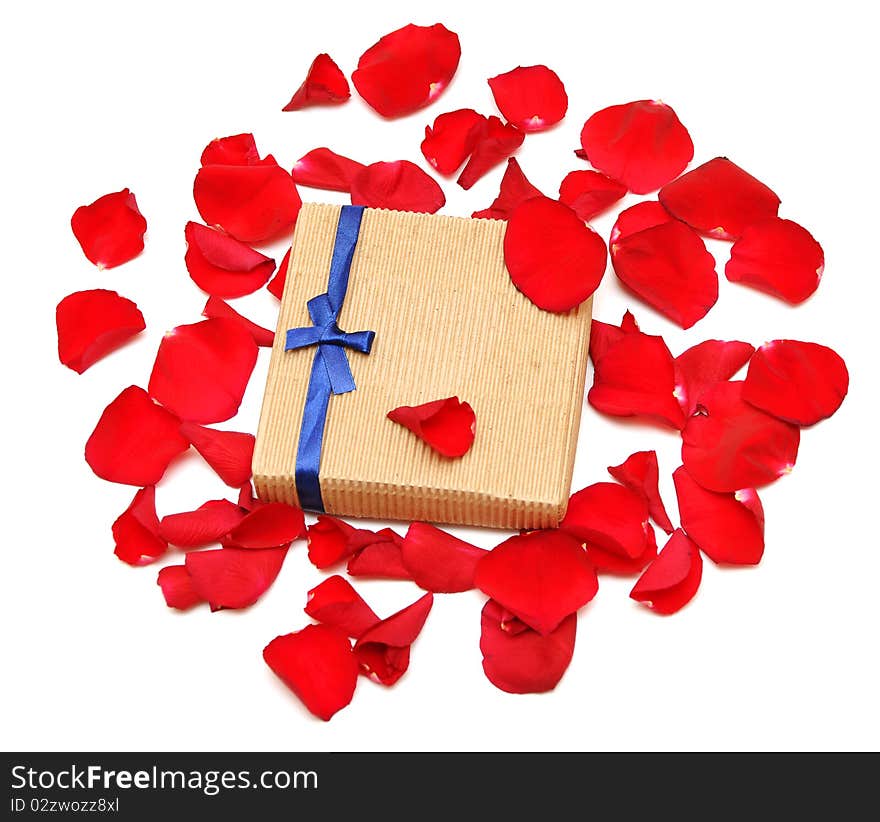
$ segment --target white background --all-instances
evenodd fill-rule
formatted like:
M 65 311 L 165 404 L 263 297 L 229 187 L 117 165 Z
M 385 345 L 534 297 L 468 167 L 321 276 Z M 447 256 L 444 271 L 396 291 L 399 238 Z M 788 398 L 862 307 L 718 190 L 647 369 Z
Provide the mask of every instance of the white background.
M 880 569 L 877 529 L 877 216 L 876 45 L 861 4 L 551 3 L 444 2 L 423 15 L 412 2 L 214 3 L 17 4 L 5 12 L 0 62 L 4 85 L 2 145 L 3 379 L 2 745 L 12 749 L 427 749 L 837 749 L 878 747 L 877 587 Z M 324 144 L 364 162 L 405 158 L 424 164 L 418 149 L 424 125 L 441 112 L 464 106 L 495 112 L 486 77 L 541 61 L 558 71 L 570 93 L 569 115 L 557 129 L 527 138 L 518 158 L 531 181 L 553 197 L 565 172 L 585 166 L 571 155 L 586 116 L 608 105 L 655 96 L 672 104 L 694 138 L 697 164 L 723 153 L 773 187 L 782 198 L 781 214 L 805 224 L 825 247 L 826 273 L 816 297 L 797 309 L 721 280 L 720 303 L 686 334 L 620 291 L 610 270 L 596 297 L 595 316 L 615 324 L 629 305 L 648 333 L 662 333 L 674 353 L 707 337 L 761 341 L 785 336 L 824 342 L 845 356 L 853 379 L 849 396 L 837 416 L 804 433 L 796 471 L 762 494 L 767 516 L 765 560 L 756 569 L 720 570 L 707 559 L 701 591 L 676 617 L 659 618 L 627 598 L 632 581 L 603 578 L 600 594 L 581 614 L 574 662 L 555 693 L 515 697 L 492 688 L 480 670 L 478 593 L 438 597 L 406 676 L 390 690 L 361 679 L 352 705 L 326 725 L 307 714 L 264 665 L 260 650 L 273 636 L 303 627 L 305 592 L 323 577 L 308 563 L 303 543 L 293 548 L 274 588 L 248 612 L 171 612 L 155 584 L 157 567 L 132 569 L 114 558 L 110 527 L 135 490 L 96 479 L 82 460 L 83 445 L 106 403 L 131 382 L 145 385 L 163 331 L 198 318 L 205 299 L 184 269 L 184 223 L 197 218 L 190 192 L 201 149 L 211 138 L 247 130 L 286 167 L 311 148 Z M 328 50 L 348 74 L 377 37 L 410 21 L 428 25 L 439 20 L 460 34 L 463 56 L 455 82 L 433 107 L 397 122 L 382 121 L 356 97 L 344 107 L 281 113 L 315 54 Z M 149 327 L 138 340 L 80 376 L 57 363 L 53 307 L 67 292 L 96 287 L 114 288 L 140 305 Z M 130 186 L 149 224 L 146 251 L 132 263 L 101 273 L 84 259 L 68 227 L 74 207 Z M 585 405 L 574 487 L 608 479 L 604 469 L 642 448 L 658 449 L 665 503 L 677 519 L 670 474 L 679 463 L 677 434 L 605 419 Z M 160 516 L 229 493 L 193 453 L 171 471 L 157 493 Z M 466 193 L 446 182 L 447 213 L 465 214 L 488 205 L 497 192 L 500 168 Z M 382 615 L 395 610 L 418 595 L 407 583 L 362 583 L 358 588 Z M 222 427 L 255 431 L 268 356 L 264 349 L 239 417 Z M 274 328 L 277 301 L 264 292 L 234 303 L 254 320 Z M 507 534 L 465 531 L 487 548 Z M 721 272 L 729 246 L 715 242 Z M 594 222 L 607 239 L 611 214 Z M 306 200 L 334 196 L 303 188 Z

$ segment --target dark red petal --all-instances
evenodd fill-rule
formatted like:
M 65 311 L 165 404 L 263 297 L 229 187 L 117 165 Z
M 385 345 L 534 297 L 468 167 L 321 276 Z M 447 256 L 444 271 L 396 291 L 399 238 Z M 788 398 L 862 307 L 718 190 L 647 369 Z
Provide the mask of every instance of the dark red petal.
M 333 191 L 350 192 L 353 178 L 365 168 L 364 164 L 338 154 L 325 147 L 319 147 L 307 153 L 294 164 L 291 174 L 294 181 L 299 185 Z
M 452 175 L 471 154 L 476 144 L 486 133 L 488 128 L 487 119 L 482 115 L 471 109 L 460 109 L 439 115 L 435 120 L 433 126 L 425 126 L 425 137 L 420 146 L 422 154 L 431 166 L 443 175 Z
M 384 538 L 369 530 L 355 528 L 344 521 L 328 515 L 318 515 L 317 522 L 309 526 L 307 530 L 308 552 L 310 561 L 319 569 L 327 568 L 350 556 L 371 543 L 384 540 Z
M 207 501 L 195 510 L 168 515 L 164 517 L 159 525 L 159 535 L 169 543 L 181 548 L 192 548 L 203 547 L 217 542 L 239 524 L 246 514 L 242 508 L 225 499 Z
M 185 263 L 192 280 L 205 292 L 218 297 L 229 298 L 241 297 L 254 292 L 265 284 L 274 271 L 275 265 L 274 261 L 243 243 L 221 232 L 193 222 L 187 222 L 185 229 L 186 246 Z
M 829 417 L 837 411 L 847 394 L 849 383 L 849 374 L 844 360 L 830 348 L 814 343 L 791 340 L 774 340 L 761 346 L 752 358 L 742 389 L 742 399 L 777 418 L 802 426 L 809 426 Z
M 556 629 L 544 636 L 530 628 L 514 633 L 504 630 L 504 608 L 493 600 L 488 600 L 482 611 L 480 647 L 483 658 L 483 669 L 490 682 L 498 688 L 509 693 L 539 693 L 551 690 L 557 685 L 568 666 L 573 655 L 577 624 L 577 614 L 571 614 L 563 619 Z
M 292 541 L 305 537 L 306 532 L 303 512 L 299 508 L 280 502 L 273 502 L 258 506 L 248 513 L 236 527 L 232 529 L 224 541 L 224 545 L 248 549 L 261 549 L 289 545 Z
M 790 472 L 796 461 L 800 436 L 799 429 L 756 408 L 742 399 L 743 382 L 732 382 L 720 382 L 702 393 L 697 414 L 690 417 L 682 432 L 682 460 L 689 473 L 702 487 L 719 492 L 732 492 L 742 488 L 763 486 Z
M 704 390 L 711 387 L 717 382 L 730 380 L 753 355 L 755 350 L 753 346 L 745 342 L 731 341 L 707 340 L 688 349 L 674 359 L 675 376 L 675 392 L 685 416 L 689 417 L 694 413 Z
M 549 128 L 562 120 L 568 110 L 568 97 L 562 82 L 556 73 L 544 65 L 520 67 L 487 80 L 496 103 L 506 120 L 526 132 L 535 132 Z
M 507 167 L 501 181 L 499 194 L 489 208 L 473 213 L 471 217 L 507 220 L 516 207 L 527 200 L 536 197 L 543 197 L 542 193 L 528 181 L 515 158 L 511 157 L 508 161 Z
M 158 574 L 157 583 L 160 587 L 167 605 L 178 610 L 187 610 L 205 601 L 194 589 L 189 573 L 184 565 L 171 565 L 161 569 Z
M 475 438 L 476 422 L 475 414 L 471 406 L 455 397 L 451 397 L 414 406 L 401 406 L 388 412 L 386 417 L 408 429 L 441 455 L 451 458 L 461 457 L 469 451 Z
M 403 562 L 415 582 L 423 589 L 437 593 L 451 593 L 469 590 L 474 587 L 474 576 L 477 564 L 487 552 L 429 524 L 417 522 L 410 525 L 401 548 Z
M 519 205 L 510 216 L 504 239 L 504 258 L 513 283 L 529 300 L 542 309 L 557 312 L 566 312 L 588 299 L 597 288 L 605 272 L 607 257 L 606 247 L 601 237 L 584 224 L 571 209 L 557 201 L 544 197 L 535 197 Z
M 610 236 L 609 245 L 613 245 L 622 241 L 631 235 L 656 226 L 671 222 L 675 220 L 658 201 L 645 201 L 636 204 L 620 212 L 614 225 Z
M 221 298 L 212 296 L 208 300 L 202 312 L 202 316 L 208 319 L 222 318 L 235 320 L 248 330 L 258 347 L 272 347 L 274 342 L 274 332 L 258 325 L 240 314 Z
M 253 604 L 273 583 L 279 572 L 287 552 L 287 548 L 274 548 L 254 550 L 224 547 L 220 549 L 188 552 L 184 563 L 192 579 L 193 588 L 210 606 L 212 610 L 245 608 Z
M 250 479 L 255 438 L 253 434 L 231 431 L 223 431 L 185 422 L 181 427 L 181 432 L 217 474 L 226 485 L 238 489 Z
M 398 536 L 396 540 L 380 539 L 367 545 L 352 556 L 347 565 L 347 571 L 351 576 L 390 579 L 403 579 L 408 580 L 412 578 L 410 573 L 403 561 L 401 547 L 402 541 Z
M 598 582 L 595 571 L 578 541 L 564 532 L 547 530 L 519 534 L 503 542 L 482 558 L 478 564 L 474 581 L 478 588 L 503 605 L 529 626 L 543 635 L 551 633 L 566 616 L 575 612 L 594 597 L 598 589 Z
M 289 267 L 291 249 L 289 248 L 282 260 L 273 279 L 267 284 L 267 290 L 274 296 L 280 300 L 282 299 L 288 271 Z
M 809 232 L 795 222 L 773 216 L 746 226 L 732 247 L 730 258 L 725 267 L 725 275 L 729 281 L 745 284 L 794 304 L 800 304 L 817 290 L 824 268 L 824 253 L 822 248 Z
M 196 176 L 193 193 L 198 212 L 208 225 L 218 227 L 242 242 L 256 243 L 272 239 L 292 229 L 301 205 L 301 201 L 292 177 L 275 163 L 262 163 L 258 165 L 211 165 L 202 167 Z
M 254 165 L 261 162 L 253 134 L 248 133 L 214 139 L 203 151 L 200 162 L 201 166 L 214 165 Z
M 149 564 L 166 552 L 169 543 L 160 535 L 160 526 L 155 507 L 155 486 L 148 486 L 138 491 L 127 509 L 113 523 L 112 532 L 115 543 L 115 553 L 118 558 L 131 565 L 139 566 Z
M 171 413 L 154 403 L 142 388 L 131 386 L 124 390 L 107 406 L 85 446 L 85 459 L 96 475 L 110 481 L 139 486 L 155 485 L 162 477 L 170 461 L 189 447 L 189 443 L 180 433 L 180 420 Z
M 440 24 L 425 27 L 409 24 L 384 36 L 360 57 L 357 70 L 352 74 L 352 81 L 358 92 L 371 107 L 384 117 L 400 117 L 411 113 L 433 102 L 449 84 L 458 66 L 461 52 L 458 36 Z
M 573 494 L 569 500 L 567 511 L 559 527 L 581 541 L 607 552 L 632 559 L 644 554 L 647 537 L 649 511 L 646 500 L 640 495 L 626 487 L 610 482 L 600 482 L 589 486 Z
M 631 557 L 612 551 L 606 550 L 593 543 L 585 545 L 587 558 L 593 565 L 598 573 L 611 574 L 621 576 L 631 576 L 639 573 L 657 557 L 657 545 L 653 527 L 648 523 L 645 527 L 646 537 L 643 550 L 636 557 Z
M 101 269 L 115 267 L 132 259 L 140 254 L 144 247 L 143 238 L 147 228 L 146 221 L 138 209 L 134 194 L 127 188 L 121 191 L 105 195 L 88 205 L 77 208 L 71 219 L 71 228 L 87 259 Z
M 719 157 L 709 161 L 663 187 L 659 194 L 660 201 L 671 214 L 707 236 L 723 239 L 738 239 L 748 226 L 766 218 L 776 216 L 780 201 L 772 190 L 726 158 Z
M 281 111 L 295 111 L 312 105 L 329 104 L 336 104 L 346 102 L 350 97 L 350 91 L 347 79 L 339 67 L 327 53 L 318 54 L 312 63 L 302 84 Z
M 336 628 L 319 625 L 309 625 L 298 632 L 277 637 L 264 648 L 263 657 L 269 667 L 302 702 L 311 713 L 326 721 L 351 702 L 357 682 L 358 672 L 358 663 L 352 652 L 351 645 L 344 632 Z
M 671 534 L 674 529 L 661 498 L 659 491 L 659 470 L 656 452 L 652 450 L 633 453 L 619 466 L 609 466 L 608 470 L 612 477 L 642 498 L 646 504 L 650 515 L 654 520 L 667 534 Z
M 677 177 L 693 158 L 694 149 L 690 136 L 671 107 L 659 101 L 641 100 L 604 109 L 592 115 L 585 124 L 581 133 L 581 143 L 591 165 L 622 183 L 631 191 L 642 194 L 655 190 Z
M 333 575 L 308 592 L 308 601 L 304 611 L 311 617 L 320 623 L 342 629 L 350 637 L 357 638 L 381 620 L 347 581 L 339 575 Z
M 56 323 L 58 339 L 58 353 L 60 362 L 80 374 L 145 328 L 144 317 L 135 303 L 110 290 L 97 289 L 73 293 L 61 300 L 56 309 Z
M 199 423 L 219 422 L 234 416 L 238 409 L 257 358 L 257 346 L 248 330 L 234 319 L 208 319 L 195 324 L 179 326 L 166 334 L 160 344 L 148 387 L 151 396 L 183 419 Z
M 415 164 L 405 160 L 390 162 L 380 162 L 369 165 L 355 176 L 351 184 L 351 204 L 377 208 L 404 211 L 434 213 L 445 204 L 445 195 L 436 181 Z
M 489 171 L 507 158 L 520 147 L 525 137 L 524 133 L 511 124 L 502 122 L 498 117 L 490 116 L 487 120 L 485 130 L 478 140 L 468 161 L 457 180 L 458 185 L 466 190 L 470 188 Z
M 754 489 L 742 489 L 734 493 L 718 493 L 706 490 L 693 479 L 684 466 L 674 471 L 673 478 L 675 484 L 682 527 L 690 538 L 716 563 L 723 564 L 753 565 L 759 563 L 764 551 L 764 513 L 759 497 Z
M 559 200 L 570 207 L 580 219 L 586 222 L 605 211 L 622 198 L 628 192 L 624 185 L 599 172 L 588 170 L 579 170 L 568 173 L 559 186 Z
M 700 584 L 702 573 L 702 560 L 699 549 L 681 529 L 674 532 L 661 552 L 637 581 L 630 594 L 631 598 L 645 604 L 658 613 L 669 614 L 677 612 L 693 598 Z

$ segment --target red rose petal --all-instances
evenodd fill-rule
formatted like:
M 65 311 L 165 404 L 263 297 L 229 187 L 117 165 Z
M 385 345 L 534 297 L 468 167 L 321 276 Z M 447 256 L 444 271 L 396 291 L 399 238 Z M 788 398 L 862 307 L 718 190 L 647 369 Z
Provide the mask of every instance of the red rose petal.
M 229 319 L 208 319 L 195 324 L 179 326 L 166 334 L 159 347 L 149 384 L 150 395 L 184 420 L 200 423 L 220 422 L 234 416 L 238 409 L 257 358 L 257 347 L 250 333 L 238 321 Z
M 748 226 L 765 218 L 776 216 L 780 201 L 772 190 L 726 158 L 718 157 L 702 165 L 663 187 L 659 194 L 659 200 L 671 214 L 705 235 L 722 239 L 738 239 Z
M 621 576 L 631 576 L 639 573 L 657 557 L 657 545 L 653 527 L 646 523 L 644 548 L 637 556 L 633 557 L 604 549 L 595 544 L 585 544 L 587 558 L 595 568 L 598 573 L 611 574 Z
M 185 229 L 187 248 L 185 256 L 185 264 L 192 280 L 205 292 L 218 297 L 229 298 L 240 297 L 252 293 L 263 286 L 271 276 L 275 267 L 274 261 L 243 243 L 223 233 L 194 222 L 187 222 Z
M 822 248 L 809 232 L 795 222 L 772 216 L 745 227 L 731 249 L 731 256 L 725 267 L 725 275 L 729 281 L 745 284 L 793 304 L 801 303 L 814 293 L 818 287 L 824 268 L 824 253 Z
M 260 158 L 253 134 L 248 133 L 214 139 L 204 150 L 199 161 L 202 166 L 213 165 L 254 165 L 260 163 Z
M 504 240 L 504 258 L 513 283 L 522 293 L 538 307 L 548 311 L 565 312 L 579 305 L 591 296 L 598 286 L 605 272 L 607 254 L 604 242 L 601 237 L 584 224 L 571 209 L 557 201 L 544 197 L 535 197 L 519 205 L 510 216 Z
M 429 524 L 417 522 L 410 525 L 401 548 L 403 562 L 413 580 L 423 589 L 437 593 L 451 593 L 469 590 L 474 587 L 474 577 L 477 564 L 487 551 L 456 538 L 448 533 Z
M 85 459 L 96 475 L 106 480 L 143 487 L 156 484 L 162 477 L 170 461 L 189 447 L 189 443 L 180 433 L 180 420 L 171 413 L 153 402 L 144 390 L 136 386 L 130 386 L 121 392 L 106 408 L 85 446 Z
M 319 514 L 316 522 L 307 528 L 308 553 L 310 561 L 319 569 L 327 568 L 350 556 L 366 546 L 383 538 L 372 531 L 355 528 L 344 521 L 328 515 Z
M 56 323 L 58 338 L 58 353 L 60 362 L 80 374 L 96 362 L 145 329 L 145 322 L 142 314 L 135 303 L 110 290 L 97 289 L 73 293 L 61 300 L 56 309 Z
M 677 612 L 693 598 L 699 586 L 702 575 L 702 560 L 699 549 L 681 529 L 674 532 L 661 552 L 637 581 L 630 594 L 631 598 L 645 604 L 657 613 L 670 614 Z
M 289 545 L 292 541 L 305 537 L 306 532 L 303 512 L 299 508 L 280 502 L 272 502 L 256 507 L 246 515 L 236 527 L 232 529 L 224 541 L 224 545 L 247 549 L 264 549 Z
M 613 245 L 619 243 L 631 235 L 656 226 L 672 222 L 676 219 L 657 201 L 643 201 L 620 212 L 614 225 L 610 237 L 609 244 Z
M 181 427 L 181 432 L 217 474 L 220 479 L 227 485 L 234 488 L 239 488 L 251 478 L 251 466 L 255 441 L 253 434 L 231 431 L 223 431 L 206 427 L 191 423 L 184 423 Z
M 194 590 L 210 605 L 212 611 L 223 609 L 238 609 L 248 607 L 257 601 L 277 577 L 287 552 L 287 548 L 247 549 L 225 547 L 220 549 L 188 552 L 184 563 L 191 577 Z
M 433 126 L 425 126 L 425 137 L 420 146 L 422 154 L 431 166 L 443 175 L 452 175 L 470 155 L 478 141 L 486 134 L 488 128 L 487 119 L 482 115 L 471 109 L 460 109 L 439 115 L 435 120 Z
M 288 271 L 289 267 L 291 249 L 288 249 L 280 264 L 274 277 L 267 285 L 267 290 L 278 299 L 282 299 Z
M 312 618 L 323 624 L 339 628 L 352 638 L 357 638 L 379 622 L 379 618 L 348 582 L 341 576 L 333 575 L 308 592 L 308 601 L 304 611 Z
M 364 164 L 338 154 L 325 147 L 319 147 L 307 153 L 294 164 L 291 174 L 296 184 L 320 189 L 350 193 L 353 178 L 365 168 Z
M 274 343 L 274 332 L 258 325 L 240 314 L 221 298 L 211 296 L 208 300 L 202 312 L 202 316 L 208 319 L 222 318 L 235 320 L 248 330 L 258 347 L 272 347 Z
M 202 547 L 218 542 L 241 522 L 245 515 L 242 508 L 225 499 L 207 501 L 194 511 L 182 512 L 165 516 L 159 525 L 159 535 L 169 543 L 181 548 L 195 548 Z
M 457 180 L 457 184 L 466 190 L 470 189 L 474 184 L 493 168 L 502 162 L 521 146 L 526 134 L 511 124 L 502 122 L 498 117 L 490 116 L 487 120 L 485 130 L 478 140 L 468 161 Z
M 138 491 L 127 509 L 113 523 L 112 532 L 115 543 L 115 554 L 121 560 L 131 565 L 139 566 L 151 563 L 167 551 L 168 543 L 160 534 L 160 526 L 155 507 L 155 486 L 148 486 Z
M 500 603 L 529 626 L 543 635 L 550 634 L 569 615 L 574 613 L 594 597 L 598 589 L 598 582 L 595 571 L 578 541 L 564 532 L 544 530 L 516 535 L 503 542 L 482 558 L 476 569 L 475 584 L 482 591 Z
M 416 165 L 405 160 L 390 162 L 380 162 L 369 165 L 355 176 L 351 184 L 351 204 L 377 208 L 404 211 L 434 213 L 445 204 L 445 196 L 437 182 Z
M 568 97 L 562 82 L 556 73 L 544 65 L 520 67 L 487 80 L 496 103 L 506 120 L 526 132 L 536 132 L 549 128 L 562 120 L 568 110 Z
M 753 346 L 745 342 L 731 341 L 707 340 L 688 349 L 674 359 L 675 378 L 675 392 L 686 418 L 690 417 L 696 409 L 703 392 L 717 382 L 730 380 L 753 355 L 755 350 Z
M 249 512 L 267 503 L 265 503 L 254 496 L 253 489 L 251 482 L 249 481 L 242 486 L 239 490 L 239 494 L 237 504 L 246 511 Z
M 659 492 L 659 470 L 656 452 L 652 450 L 633 453 L 621 465 L 608 467 L 609 473 L 619 482 L 642 498 L 646 504 L 650 515 L 654 520 L 667 534 L 671 534 L 674 528 L 669 518 Z
M 693 478 L 706 489 L 721 492 L 732 492 L 742 488 L 763 486 L 790 472 L 796 461 L 800 436 L 799 429 L 756 408 L 742 399 L 743 382 L 732 382 L 720 382 L 702 393 L 699 406 L 706 413 L 698 413 L 689 418 L 682 432 L 682 461 Z
M 277 637 L 264 648 L 263 657 L 269 667 L 302 702 L 311 713 L 328 722 L 333 715 L 351 702 L 357 682 L 358 664 L 345 633 L 337 628 L 319 625 L 310 625 L 297 632 Z
M 180 610 L 187 610 L 205 601 L 193 587 L 192 579 L 184 565 L 171 565 L 161 569 L 158 574 L 157 583 L 160 587 L 168 607 Z
M 349 575 L 357 577 L 366 577 L 386 579 L 398 579 L 411 580 L 411 575 L 403 560 L 401 548 L 402 540 L 397 534 L 388 529 L 384 529 L 378 533 L 379 539 L 367 545 L 352 556 L 347 565 L 347 571 Z
M 592 115 L 585 124 L 581 133 L 581 143 L 591 165 L 622 183 L 631 191 L 642 194 L 655 190 L 677 177 L 693 158 L 694 149 L 690 136 L 671 107 L 659 101 L 641 100 L 604 109 Z
M 814 343 L 791 340 L 774 340 L 761 346 L 752 358 L 742 388 L 742 399 L 779 419 L 801 426 L 812 425 L 833 415 L 841 405 L 848 391 L 849 376 L 845 361 L 831 348 Z
M 501 181 L 499 194 L 489 208 L 473 213 L 471 217 L 507 220 L 516 207 L 527 200 L 536 197 L 543 197 L 542 193 L 528 181 L 515 158 L 511 157 L 508 161 L 507 167 Z
M 440 24 L 426 27 L 409 24 L 384 36 L 360 57 L 357 70 L 351 75 L 354 86 L 367 103 L 382 116 L 391 118 L 407 115 L 433 102 L 449 84 L 458 66 L 461 52 L 458 36 Z
M 571 614 L 563 619 L 556 629 L 545 636 L 529 628 L 512 634 L 504 628 L 504 608 L 493 600 L 489 600 L 482 610 L 480 648 L 483 658 L 483 669 L 490 682 L 501 690 L 511 693 L 539 693 L 551 690 L 556 686 L 567 669 L 573 655 L 577 624 L 577 614 Z
M 600 482 L 586 487 L 571 496 L 565 516 L 560 523 L 559 528 L 591 546 L 622 557 L 633 559 L 642 555 L 646 547 L 649 513 L 647 503 L 642 496 L 626 487 L 610 482 Z
M 147 228 L 146 221 L 138 209 L 135 196 L 128 188 L 105 195 L 88 205 L 77 208 L 71 219 L 71 228 L 87 259 L 101 269 L 115 267 L 132 259 L 140 254 L 144 247 L 143 238 Z
M 461 457 L 469 451 L 475 438 L 476 422 L 475 414 L 471 406 L 455 397 L 451 397 L 425 403 L 418 406 L 401 406 L 388 412 L 387 417 L 393 421 L 405 427 L 443 456 L 451 458 Z
M 315 58 L 308 71 L 305 80 L 282 110 L 286 112 L 299 110 L 309 106 L 324 104 L 337 104 L 346 102 L 350 97 L 350 91 L 347 79 L 339 67 L 327 53 L 321 53 Z
M 581 220 L 587 222 L 608 209 L 626 195 L 627 190 L 624 185 L 599 172 L 587 170 L 579 170 L 568 173 L 559 186 L 559 200 L 573 210 Z
M 690 538 L 717 564 L 753 565 L 759 563 L 764 551 L 764 514 L 760 500 L 754 489 L 742 489 L 734 493 L 718 493 L 706 490 L 693 479 L 684 466 L 677 468 L 673 475 L 677 495 L 682 527 Z
M 591 324 L 590 345 L 590 356 L 595 362 L 603 356 L 627 334 L 634 333 L 641 333 L 638 325 L 633 315 L 627 310 L 622 319 L 620 326 L 615 326 L 593 319 Z

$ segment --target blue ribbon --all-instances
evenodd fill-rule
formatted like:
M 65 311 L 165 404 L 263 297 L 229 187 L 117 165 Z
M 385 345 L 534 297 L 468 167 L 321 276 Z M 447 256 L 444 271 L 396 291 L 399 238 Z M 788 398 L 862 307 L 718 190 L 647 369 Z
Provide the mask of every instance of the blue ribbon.
M 339 219 L 329 274 L 327 292 L 316 296 L 307 302 L 307 309 L 313 325 L 287 330 L 285 350 L 316 346 L 307 392 L 295 466 L 295 482 L 300 505 L 304 509 L 324 511 L 319 475 L 323 438 L 330 395 L 354 391 L 356 387 L 344 347 L 369 354 L 375 335 L 374 331 L 347 333 L 340 330 L 336 322 L 347 292 L 351 264 L 359 233 L 363 210 L 361 206 L 342 206 Z

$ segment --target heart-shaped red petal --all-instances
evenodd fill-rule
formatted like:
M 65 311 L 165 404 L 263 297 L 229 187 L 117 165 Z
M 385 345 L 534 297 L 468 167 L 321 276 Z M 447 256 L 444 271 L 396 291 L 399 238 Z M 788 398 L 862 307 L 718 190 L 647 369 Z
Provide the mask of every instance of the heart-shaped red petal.
M 287 552 L 287 548 L 273 548 L 256 550 L 224 547 L 216 550 L 193 551 L 186 554 L 185 566 L 192 580 L 193 587 L 202 599 L 208 602 L 212 611 L 223 609 L 239 609 L 248 607 L 257 601 L 276 579 Z
M 242 521 L 246 512 L 239 506 L 225 499 L 207 501 L 196 510 L 167 515 L 163 517 L 159 526 L 159 535 L 170 544 L 186 549 L 202 547 L 218 542 Z
M 350 91 L 347 79 L 339 67 L 327 53 L 320 53 L 313 61 L 302 84 L 282 110 L 286 112 L 298 110 L 315 105 L 345 103 L 350 97 Z
M 356 175 L 351 184 L 351 204 L 370 207 L 412 212 L 435 213 L 445 204 L 445 196 L 438 183 L 419 167 L 405 160 L 390 162 L 380 162 L 369 165 Z
M 559 186 L 559 200 L 570 207 L 582 221 L 588 222 L 594 217 L 604 212 L 628 193 L 626 186 L 599 172 L 588 170 L 579 170 L 568 173 Z
M 685 416 L 690 417 L 696 409 L 703 392 L 718 382 L 730 380 L 753 355 L 755 350 L 751 344 L 738 341 L 707 340 L 686 350 L 674 359 L 675 383 L 675 392 Z
M 333 191 L 350 192 L 353 178 L 365 168 L 364 164 L 338 154 L 325 147 L 319 147 L 307 153 L 294 164 L 291 174 L 294 181 L 299 185 Z
M 471 109 L 460 109 L 439 115 L 432 126 L 425 126 L 425 137 L 420 146 L 423 157 L 441 174 L 450 175 L 456 172 L 471 154 L 477 144 L 485 135 L 488 128 L 487 118 Z
M 638 580 L 630 593 L 631 598 L 648 606 L 658 613 L 669 614 L 677 612 L 692 599 L 699 587 L 702 575 L 702 558 L 697 547 L 681 529 L 676 529 L 660 553 Z
M 101 269 L 118 266 L 136 257 L 144 248 L 143 238 L 148 225 L 138 208 L 135 196 L 127 187 L 121 191 L 105 195 L 88 205 L 77 208 L 71 219 L 71 228 L 87 259 Z
M 339 628 L 352 638 L 357 638 L 378 623 L 380 619 L 354 589 L 347 580 L 337 574 L 328 578 L 308 592 L 308 600 L 304 610 L 312 618 L 323 624 Z
M 568 110 L 568 97 L 562 82 L 556 73 L 543 64 L 526 67 L 520 66 L 508 72 L 493 77 L 488 80 L 496 104 L 506 120 L 526 132 L 535 132 L 549 128 L 562 120 Z
M 206 293 L 223 298 L 236 298 L 252 293 L 263 286 L 271 276 L 275 268 L 274 260 L 256 251 L 249 246 L 221 232 L 193 222 L 188 222 L 185 228 L 186 247 L 185 264 L 192 280 Z
M 507 167 L 501 181 L 499 194 L 489 208 L 472 213 L 472 217 L 494 219 L 507 220 L 512 212 L 522 203 L 534 197 L 543 197 L 542 193 L 528 181 L 515 158 L 511 157 L 508 161 Z
M 410 525 L 401 548 L 403 562 L 416 584 L 425 590 L 440 593 L 462 592 L 473 588 L 477 563 L 487 552 L 429 524 L 417 522 Z
M 609 473 L 619 482 L 642 498 L 647 505 L 649 514 L 654 520 L 667 534 L 671 534 L 674 529 L 661 498 L 659 491 L 659 470 L 656 452 L 652 450 L 633 453 L 621 465 L 608 467 Z
M 387 417 L 394 422 L 404 426 L 440 454 L 449 458 L 460 458 L 469 451 L 475 438 L 476 422 L 475 414 L 471 406 L 455 397 L 450 397 L 414 406 L 401 406 L 388 412 Z
M 149 564 L 165 553 L 169 545 L 160 533 L 160 526 L 155 507 L 155 486 L 149 486 L 138 490 L 126 511 L 116 519 L 112 527 L 112 532 L 115 543 L 115 554 L 121 560 L 131 565 L 138 566 Z

